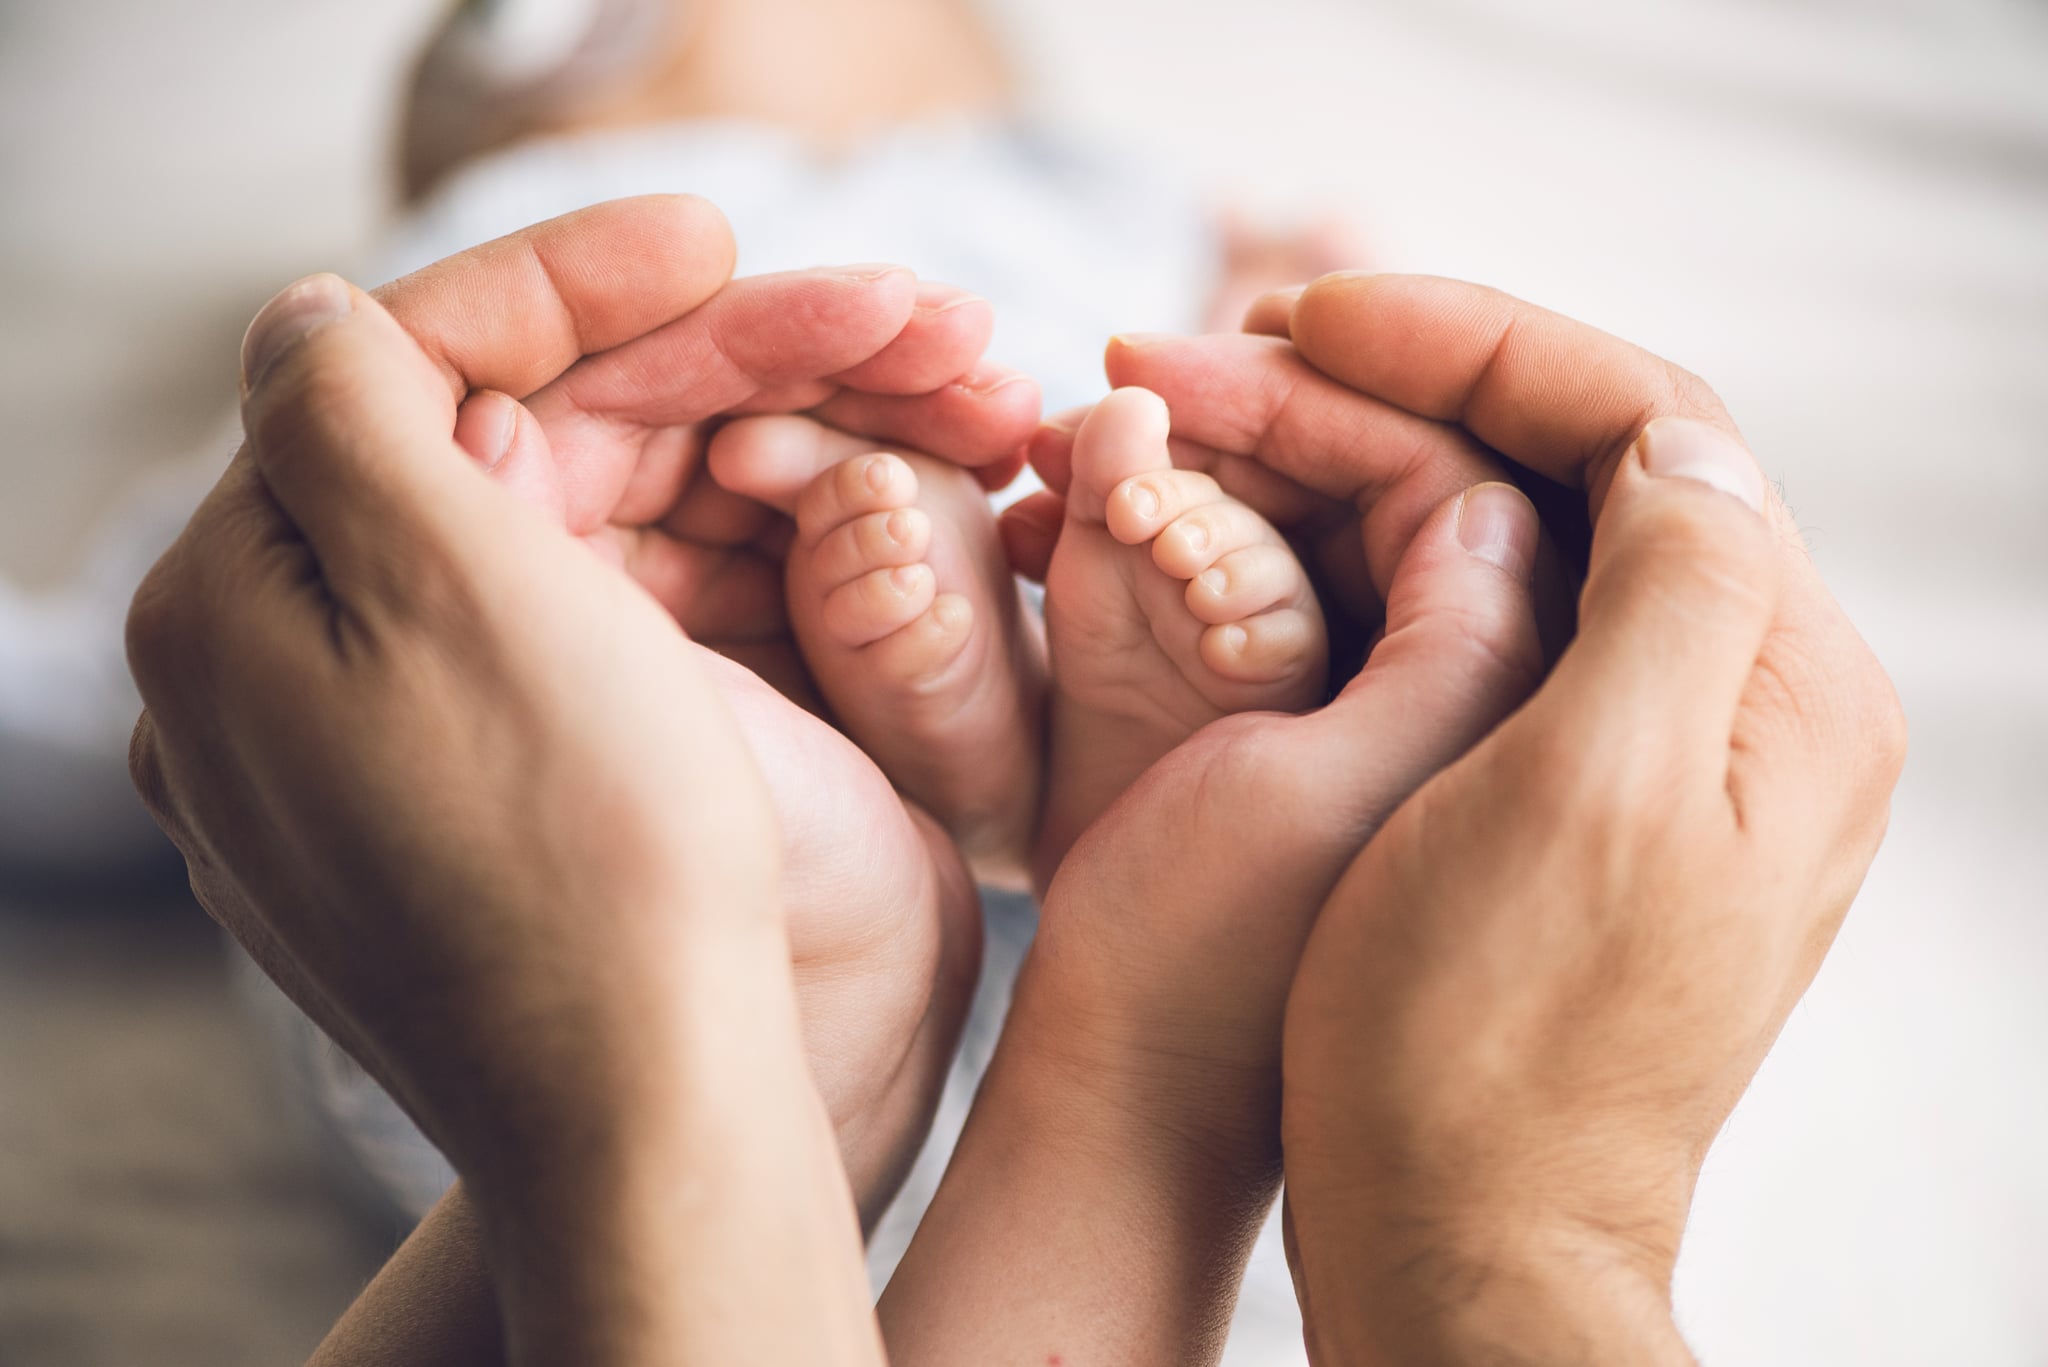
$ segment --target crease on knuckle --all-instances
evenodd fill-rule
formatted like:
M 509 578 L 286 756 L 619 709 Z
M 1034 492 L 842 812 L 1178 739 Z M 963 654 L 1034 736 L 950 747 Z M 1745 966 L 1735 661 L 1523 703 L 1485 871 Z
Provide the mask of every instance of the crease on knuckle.
M 124 625 L 125 649 L 130 669 L 145 697 L 160 693 L 164 685 L 177 675 L 165 667 L 193 637 L 189 616 L 193 598 L 186 590 L 173 584 L 168 556 L 145 575 L 131 602 Z

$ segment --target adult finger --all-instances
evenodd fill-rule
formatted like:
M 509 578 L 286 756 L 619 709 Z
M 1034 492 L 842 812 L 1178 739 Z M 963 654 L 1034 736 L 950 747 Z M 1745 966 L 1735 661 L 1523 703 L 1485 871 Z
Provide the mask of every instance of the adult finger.
M 453 435 L 456 443 L 503 487 L 528 504 L 544 512 L 552 523 L 563 523 L 565 511 L 561 480 L 545 431 L 524 406 L 510 396 L 494 390 L 478 390 L 460 404 Z
M 1286 338 L 1290 337 L 1291 317 L 1296 302 L 1307 288 L 1304 284 L 1269 291 L 1256 298 L 1248 308 L 1240 329 L 1249 334 Z
M 525 402 L 546 429 L 561 473 L 570 528 L 583 535 L 615 516 L 625 491 L 646 464 L 663 465 L 663 449 L 696 439 L 695 423 L 739 405 L 766 389 L 798 384 L 837 374 L 877 354 L 903 331 L 914 307 L 917 285 L 914 275 L 898 267 L 859 267 L 754 277 L 734 282 L 692 313 L 602 355 L 588 357 Z
M 1235 454 L 1176 435 L 1169 435 L 1168 449 L 1175 468 L 1209 474 L 1220 488 L 1290 535 L 1341 524 L 1348 528 L 1358 520 L 1355 505 L 1315 493 L 1249 456 Z M 1071 485 L 1073 443 L 1080 426 L 1093 405 L 1065 411 L 1042 420 L 1024 451 L 1030 465 L 1049 489 L 1064 493 Z
M 1485 287 L 1430 277 L 1341 273 L 1313 282 L 1296 301 L 1291 320 L 1292 341 L 1309 364 L 1343 385 L 1412 414 L 1464 428 L 1495 451 L 1560 483 L 1593 492 L 1595 513 L 1606 479 L 1645 426 L 1657 416 L 1693 417 L 1734 432 L 1724 407 L 1703 382 L 1667 361 L 1604 332 Z
M 1527 699 L 1543 675 L 1544 657 L 1537 624 L 1534 583 L 1540 523 L 1528 499 L 1510 484 L 1486 483 L 1458 493 L 1434 510 L 1414 536 L 1394 572 L 1384 634 L 1362 670 L 1327 707 L 1300 720 L 1294 741 L 1309 755 L 1336 753 L 1350 756 L 1355 775 L 1332 799 L 1344 805 L 1353 830 L 1371 831 L 1430 777 L 1462 756 Z
M 293 284 L 258 312 L 244 345 L 244 427 L 254 468 L 295 534 L 303 537 L 344 607 L 381 606 L 399 611 L 430 596 L 438 559 L 394 555 L 393 546 L 430 548 L 454 539 L 476 540 L 474 506 L 480 496 L 504 497 L 453 440 L 457 406 L 430 359 L 375 299 L 329 274 Z
M 1038 490 L 1005 509 L 999 518 L 998 527 L 1009 563 L 1014 572 L 1035 583 L 1043 583 L 1065 519 L 1065 499 L 1052 490 Z
M 1595 530 L 1590 571 L 1581 600 L 1579 634 L 1567 650 L 1528 724 L 1547 726 L 1559 742 L 1586 756 L 1602 782 L 1626 784 L 1632 770 L 1651 783 L 1709 775 L 1714 793 L 1724 792 L 1732 730 L 1777 609 L 1784 555 L 1764 516 L 1766 483 L 1750 452 L 1717 425 L 1666 417 L 1653 422 L 1629 449 L 1611 480 L 1607 507 Z
M 1433 511 L 1464 488 L 1505 477 L 1501 465 L 1463 430 L 1415 414 L 1337 383 L 1306 363 L 1291 344 L 1271 338 L 1227 334 L 1195 337 L 1127 336 L 1112 340 L 1104 361 L 1112 385 L 1145 387 L 1161 395 L 1173 411 L 1176 437 L 1250 459 L 1316 493 L 1353 504 L 1364 516 L 1368 559 L 1376 587 L 1387 592 L 1396 564 L 1416 531 Z
M 875 356 L 902 334 L 915 308 L 919 282 L 909 269 L 891 266 L 854 266 L 754 276 L 733 281 L 698 309 L 601 354 L 590 356 L 526 402 L 554 428 L 555 422 L 625 424 L 656 428 L 690 423 L 727 410 L 768 388 L 815 380 L 844 371 Z
M 1433 278 L 1353 275 L 1328 276 L 1310 286 L 1296 305 L 1291 326 L 1296 346 L 1320 371 L 1372 395 L 1425 416 L 1465 424 L 1489 446 L 1561 484 L 1586 490 L 1597 514 L 1610 484 L 1642 432 L 1658 418 L 1687 418 L 1740 440 L 1719 398 L 1698 378 L 1655 355 L 1592 328 L 1483 287 Z M 1781 498 L 1766 490 L 1766 516 L 1782 559 L 1776 611 L 1734 729 L 1732 787 L 1753 770 L 1752 799 L 1760 807 L 1834 813 L 1866 844 L 1882 826 L 1886 795 L 1903 761 L 1904 730 L 1895 695 L 1881 667 L 1825 587 Z
M 912 314 L 900 334 L 876 354 L 833 378 L 838 384 L 867 392 L 910 395 L 929 393 L 967 374 L 984 353 L 993 334 L 995 315 L 990 302 L 958 288 L 934 282 L 920 282 Z
M 1042 409 L 1042 396 L 1036 380 L 1008 368 L 984 360 L 963 376 L 931 393 L 918 395 L 889 395 L 844 388 L 811 410 L 816 417 L 835 426 L 972 467 L 999 466 L 1014 474 L 1015 458 L 1034 432 Z
M 490 388 L 522 398 L 550 382 L 585 355 L 606 351 L 692 312 L 729 279 L 736 249 L 724 216 L 706 200 L 686 195 L 660 195 L 614 201 L 567 214 L 451 257 L 382 287 L 375 296 L 421 346 L 456 400 L 471 389 Z

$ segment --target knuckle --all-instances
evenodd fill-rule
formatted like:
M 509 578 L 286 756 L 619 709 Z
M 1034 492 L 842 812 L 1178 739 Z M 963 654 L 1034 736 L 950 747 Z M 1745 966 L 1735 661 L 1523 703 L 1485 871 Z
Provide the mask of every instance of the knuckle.
M 173 555 L 168 555 L 146 574 L 131 603 L 124 625 L 125 647 L 130 669 L 144 697 L 161 696 L 164 685 L 178 675 L 169 663 L 188 647 L 195 635 L 190 618 L 195 596 L 178 582 Z
M 1605 577 L 1623 579 L 1621 587 L 1684 595 L 1751 610 L 1764 610 L 1771 603 L 1777 545 L 1768 528 L 1755 514 L 1725 495 L 1713 491 L 1685 489 L 1685 497 L 1658 500 L 1656 506 L 1641 510 L 1630 546 Z
M 1873 722 L 1870 728 L 1872 763 L 1876 774 L 1883 782 L 1887 791 L 1896 784 L 1905 766 L 1910 744 L 1910 730 L 1903 707 L 1893 686 L 1886 680 L 1881 685 L 1882 699 L 1875 705 Z
M 283 368 L 287 373 L 273 377 L 244 408 L 244 430 L 249 443 L 271 464 L 306 449 L 318 449 L 349 429 L 351 419 L 374 404 L 374 396 L 365 393 L 364 382 L 356 367 L 308 364 L 303 354 L 286 359 Z M 317 338 L 303 351 L 319 345 Z
M 1669 403 L 1671 411 L 1676 415 L 1712 421 L 1728 418 L 1726 406 L 1716 391 L 1699 375 L 1669 360 L 1663 360 L 1670 391 Z
M 140 715 L 130 737 L 128 753 L 128 764 L 131 780 L 145 807 L 156 822 L 169 833 L 172 829 L 172 802 L 158 747 L 155 722 L 152 713 L 146 709 Z

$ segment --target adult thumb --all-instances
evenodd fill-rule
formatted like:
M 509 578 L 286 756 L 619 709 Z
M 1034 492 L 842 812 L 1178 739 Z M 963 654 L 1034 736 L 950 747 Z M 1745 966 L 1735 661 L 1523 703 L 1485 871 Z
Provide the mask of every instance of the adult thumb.
M 1534 709 L 1551 725 L 1561 721 L 1609 756 L 1635 754 L 1661 766 L 1675 754 L 1724 757 L 1738 707 L 1775 613 L 1784 552 L 1766 514 L 1767 488 L 1760 468 L 1739 439 L 1719 426 L 1684 418 L 1661 418 L 1648 425 L 1623 457 L 1595 526 L 1588 577 L 1582 594 L 1578 636 L 1566 652 Z
M 325 578 L 343 595 L 404 603 L 419 591 L 422 570 L 490 547 L 487 525 L 498 505 L 512 502 L 455 442 L 457 410 L 445 383 L 420 346 L 374 298 L 329 274 L 302 280 L 279 294 L 256 316 L 244 345 L 244 427 L 251 459 L 277 505 L 311 549 Z

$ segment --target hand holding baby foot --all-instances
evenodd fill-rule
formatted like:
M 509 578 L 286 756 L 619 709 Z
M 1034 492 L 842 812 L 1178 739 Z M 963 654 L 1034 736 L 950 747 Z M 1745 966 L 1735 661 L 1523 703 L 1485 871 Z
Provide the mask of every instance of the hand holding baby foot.
M 1492 484 L 1446 501 L 1397 561 L 1385 638 L 1333 702 L 1303 715 L 1258 710 L 1211 721 L 1156 761 L 1086 829 L 1057 870 L 995 1060 L 941 1191 L 880 1307 L 894 1362 L 965 1361 L 989 1343 L 1055 1343 L 1069 1360 L 1213 1362 L 1246 1253 L 1279 1183 L 1280 1060 L 1288 990 L 1317 913 L 1361 842 L 1428 777 L 1470 747 L 1525 697 L 1541 672 L 1529 573 L 1537 532 L 1534 512 L 1513 488 Z M 1184 585 L 1157 568 L 1148 542 L 1129 546 L 1085 525 L 1162 582 L 1159 611 L 1188 615 L 1176 661 L 1206 671 Z M 1204 685 L 1244 691 L 1306 689 L 1307 670 Z M 1021 1227 L 1060 1232 L 1023 1247 L 1000 1232 Z M 1102 1252 L 1102 1229 L 1119 1230 L 1112 1272 Z M 1075 488 L 1092 458 L 1078 441 Z M 1153 621 L 1127 596 L 1126 620 Z
M 759 277 L 719 287 L 732 253 L 722 220 L 700 200 L 619 201 L 551 222 L 396 283 L 383 293 L 396 314 L 468 389 L 454 435 L 496 480 L 618 565 L 675 618 L 745 734 L 773 797 L 783 838 L 784 898 L 813 1062 L 866 1215 L 876 1216 L 914 1154 L 944 1075 L 978 962 L 979 919 L 973 889 L 945 832 L 896 800 L 884 777 L 856 745 L 795 703 L 815 698 L 783 607 L 780 578 L 789 529 L 773 511 L 717 487 L 704 465 L 710 425 L 730 413 L 807 409 L 883 437 L 919 441 L 964 466 L 986 465 L 1018 450 L 1037 416 L 1036 388 L 979 360 L 993 322 L 986 303 L 894 268 L 859 267 Z M 566 319 L 543 362 L 494 354 L 479 336 L 478 298 L 523 317 Z M 564 301 L 540 261 L 589 281 Z
M 1301 564 L 1273 526 L 1204 473 L 1175 469 L 1168 447 L 1169 414 L 1158 397 L 1140 388 L 1113 392 L 1086 417 L 1075 436 L 1064 520 L 1046 577 L 1048 630 L 1054 675 L 1047 805 L 1035 864 L 1044 887 L 1078 834 L 1150 765 L 1192 734 L 1220 717 L 1248 711 L 1298 712 L 1320 701 L 1327 685 L 1328 646 L 1320 607 Z
M 928 809 L 990 877 L 1018 869 L 1037 821 L 1044 672 L 1042 633 L 1022 604 L 981 485 L 957 465 L 912 452 L 876 451 L 873 443 L 798 417 L 762 417 L 730 423 L 713 441 L 709 466 L 722 487 L 758 500 L 795 520 L 786 569 L 787 612 L 811 675 L 835 718 L 907 796 Z

